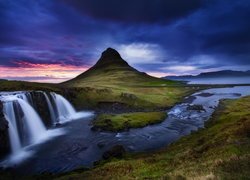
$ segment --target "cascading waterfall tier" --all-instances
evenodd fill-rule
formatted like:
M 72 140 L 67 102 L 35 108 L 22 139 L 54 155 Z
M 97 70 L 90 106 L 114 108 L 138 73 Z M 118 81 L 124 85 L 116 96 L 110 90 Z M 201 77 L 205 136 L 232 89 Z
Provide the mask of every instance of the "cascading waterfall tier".
M 55 109 L 52 104 L 51 99 L 50 101 L 49 97 L 46 92 L 43 92 L 43 94 L 45 98 L 48 105 L 49 110 L 52 123 L 55 124 L 57 123 L 57 121 Z
M 0 100 L 3 104 L 3 111 L 5 118 L 8 122 L 8 130 L 11 153 L 12 156 L 18 154 L 24 150 L 25 148 L 40 142 L 53 136 L 62 134 L 62 132 L 58 133 L 50 133 L 53 131 L 55 132 L 56 130 L 48 130 L 45 126 L 44 122 L 38 112 L 37 109 L 38 104 L 34 94 L 39 95 L 39 97 L 43 97 L 44 100 L 38 99 L 41 101 L 45 101 L 46 106 L 49 111 L 50 117 L 50 126 L 63 123 L 80 117 L 89 116 L 91 113 L 77 113 L 72 105 L 62 96 L 58 94 L 39 91 L 34 92 L 0 92 Z
M 13 103 L 12 101 L 8 102 L 5 102 L 5 105 L 3 110 L 6 118 L 9 124 L 8 132 L 10 137 L 9 139 L 10 139 L 11 146 L 11 150 L 13 154 L 19 152 L 21 148 L 21 143 L 19 138 L 17 125 L 15 113 Z
M 54 93 L 52 93 L 52 96 L 56 106 L 57 116 L 58 114 L 57 118 L 57 122 L 60 123 L 61 123 L 74 119 L 74 114 L 75 116 L 76 112 L 72 105 L 62 96 L 58 94 Z

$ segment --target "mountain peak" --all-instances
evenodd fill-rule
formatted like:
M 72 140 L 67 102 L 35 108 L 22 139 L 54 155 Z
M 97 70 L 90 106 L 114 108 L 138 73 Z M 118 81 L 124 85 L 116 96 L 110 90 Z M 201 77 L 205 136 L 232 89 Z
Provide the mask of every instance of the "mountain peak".
M 101 58 L 121 58 L 120 54 L 118 53 L 119 52 L 114 49 L 109 47 L 109 48 L 106 49 L 102 54 Z
M 108 48 L 104 51 L 103 51 L 101 56 L 97 63 L 96 63 L 94 67 L 98 67 L 106 65 L 114 64 L 119 65 L 117 64 L 121 65 L 125 65 L 128 66 L 128 63 L 124 60 L 122 58 L 120 54 L 115 49 L 108 47 L 110 48 Z
M 128 81 L 132 82 L 132 83 L 136 82 L 145 83 L 149 81 L 156 81 L 158 82 L 163 80 L 153 77 L 150 76 L 145 73 L 140 72 L 128 64 L 115 49 L 111 48 L 108 48 L 104 51 L 103 51 L 100 58 L 95 65 L 90 68 L 75 78 L 64 83 L 65 84 L 69 84 L 73 82 L 81 84 L 81 82 L 88 82 L 100 84 L 106 84 L 125 83 Z

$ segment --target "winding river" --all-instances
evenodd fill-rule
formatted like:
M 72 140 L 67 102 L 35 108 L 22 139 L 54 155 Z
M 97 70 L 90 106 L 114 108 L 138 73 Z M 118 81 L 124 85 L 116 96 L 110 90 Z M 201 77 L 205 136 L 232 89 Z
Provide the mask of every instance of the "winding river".
M 190 134 L 190 132 L 204 127 L 204 122 L 208 120 L 211 116 L 221 99 L 235 99 L 243 96 L 250 95 L 250 86 L 237 86 L 238 87 L 208 89 L 198 92 L 186 98 L 183 103 L 177 105 L 167 111 L 168 115 L 167 119 L 161 123 L 137 129 L 130 129 L 129 131 L 117 133 L 91 131 L 91 122 L 94 116 L 85 116 L 77 119 L 79 120 L 65 122 L 58 128 L 50 128 L 51 131 L 60 129 L 63 133 L 59 134 L 55 137 L 43 142 L 27 147 L 27 151 L 33 154 L 20 163 L 12 165 L 14 171 L 26 174 L 31 173 L 36 173 L 51 172 L 55 173 L 68 171 L 82 167 L 92 167 L 94 162 L 101 159 L 103 153 L 115 145 L 123 145 L 128 152 L 140 152 L 156 150 L 169 144 L 177 140 L 181 137 Z M 202 105 L 203 109 L 199 110 L 195 110 L 191 108 L 193 104 L 198 105 Z

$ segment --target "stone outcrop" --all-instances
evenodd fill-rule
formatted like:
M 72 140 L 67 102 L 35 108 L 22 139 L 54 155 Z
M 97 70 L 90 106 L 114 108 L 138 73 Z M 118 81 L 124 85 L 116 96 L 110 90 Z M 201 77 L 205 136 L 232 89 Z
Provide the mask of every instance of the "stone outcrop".
M 30 92 L 32 99 L 32 104 L 33 106 L 36 110 L 42 119 L 46 127 L 51 127 L 52 124 L 50 116 L 50 113 L 45 96 L 44 96 L 43 92 L 37 91 L 34 91 Z M 49 94 L 48 92 L 48 97 L 50 98 Z M 54 102 L 52 101 L 51 101 L 52 103 Z
M 190 104 L 187 108 L 187 110 L 194 110 L 199 112 L 206 111 L 202 105 L 192 104 Z
M 2 158 L 10 152 L 10 144 L 8 135 L 8 131 L 9 125 L 8 127 L 8 122 L 5 118 L 4 114 L 3 113 L 3 104 L 0 100 L 0 159 Z

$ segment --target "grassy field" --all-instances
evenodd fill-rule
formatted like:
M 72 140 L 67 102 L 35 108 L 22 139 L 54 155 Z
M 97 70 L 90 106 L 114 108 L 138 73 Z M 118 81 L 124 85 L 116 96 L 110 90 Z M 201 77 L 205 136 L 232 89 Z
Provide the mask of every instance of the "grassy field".
M 159 108 L 167 108 L 172 106 L 176 103 L 181 101 L 183 97 L 195 91 L 191 87 L 183 88 L 184 84 L 176 81 L 166 80 L 158 78 L 152 77 L 144 73 L 138 71 L 124 63 L 123 60 L 117 60 L 122 62 L 121 64 L 117 63 L 112 63 L 101 67 L 93 67 L 88 71 L 80 75 L 76 78 L 67 82 L 61 84 L 61 87 L 69 89 L 74 94 L 74 98 L 72 100 L 75 105 L 81 107 L 96 107 L 99 103 L 108 102 L 116 102 L 124 104 L 130 106 L 134 108 L 140 108 L 149 110 L 153 110 Z
M 53 91 L 60 91 L 60 89 L 57 84 L 41 83 L 30 82 L 22 81 L 16 81 L 0 80 L 0 91 L 23 91 L 36 90 Z
M 82 86 L 81 88 L 73 88 L 71 87 L 67 89 L 70 94 L 71 95 L 67 95 L 71 100 L 75 106 L 85 108 L 85 107 L 90 108 L 96 108 L 99 104 L 104 103 L 120 103 L 128 106 L 132 108 L 140 108 L 146 110 L 153 110 L 162 108 L 166 109 L 170 107 L 183 100 L 184 97 L 193 93 L 195 90 L 191 88 L 187 87 L 188 88 L 180 87 L 149 87 L 151 86 L 146 87 L 126 86 L 101 87 L 85 86 L 87 87 Z
M 118 131 L 125 130 L 131 128 L 138 128 L 157 123 L 159 123 L 166 119 L 167 115 L 168 114 L 165 111 L 161 112 L 139 112 L 133 113 L 113 114 L 102 114 L 98 116 L 97 117 L 93 122 L 93 124 L 95 128 L 107 131 Z
M 68 98 L 78 109 L 86 108 L 91 109 L 95 109 L 101 103 L 120 103 L 130 107 L 146 110 L 156 110 L 162 108 L 166 109 L 181 101 L 186 96 L 196 91 L 191 87 L 183 87 L 184 85 L 178 82 L 158 79 L 130 69 L 118 67 L 116 69 L 112 66 L 107 68 L 94 70 L 90 75 L 87 74 L 86 78 L 78 78 L 62 84 L 55 84 L 37 83 L 17 81 L 0 81 L 0 91 L 11 91 L 34 90 L 54 91 L 62 94 Z
M 66 179 L 100 179 L 104 180 L 117 179 L 198 179 L 248 179 L 250 176 L 250 125 L 250 97 L 245 97 L 238 100 L 227 100 L 223 101 L 211 120 L 207 124 L 205 129 L 202 129 L 188 136 L 181 138 L 180 140 L 161 150 L 153 153 L 148 153 L 128 155 L 123 159 L 113 159 L 100 165 L 93 169 L 86 171 L 80 171 L 72 172 L 56 178 L 61 180 Z

